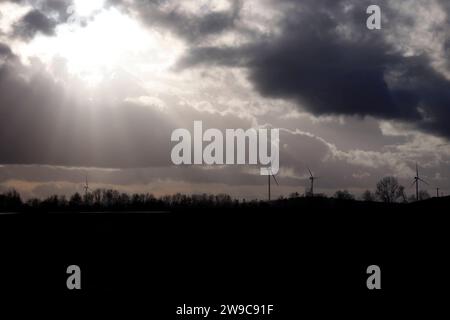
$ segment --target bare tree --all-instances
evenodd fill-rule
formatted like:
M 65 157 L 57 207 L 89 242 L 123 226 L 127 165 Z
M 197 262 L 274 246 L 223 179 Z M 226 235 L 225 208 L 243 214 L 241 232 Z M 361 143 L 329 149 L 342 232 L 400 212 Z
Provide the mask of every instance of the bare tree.
M 81 195 L 77 192 L 76 193 L 72 195 L 70 199 L 69 204 L 72 208 L 77 208 L 81 206 L 83 202 Z
M 376 200 L 376 196 L 369 190 L 367 190 L 361 195 L 361 199 L 364 201 L 369 202 L 374 202 Z
M 398 191 L 398 197 L 403 203 L 407 203 L 408 201 L 407 196 L 405 192 L 405 187 L 401 185 L 400 184 Z
M 347 190 L 339 190 L 334 194 L 334 198 L 341 200 L 353 200 L 355 199 L 353 195 Z
M 376 187 L 376 191 L 375 193 L 378 198 L 382 201 L 387 203 L 391 203 L 395 202 L 400 198 L 403 202 L 405 198 L 406 198 L 404 194 L 404 187 L 400 185 L 398 181 L 395 177 L 389 176 L 390 177 L 385 177 L 378 182 Z

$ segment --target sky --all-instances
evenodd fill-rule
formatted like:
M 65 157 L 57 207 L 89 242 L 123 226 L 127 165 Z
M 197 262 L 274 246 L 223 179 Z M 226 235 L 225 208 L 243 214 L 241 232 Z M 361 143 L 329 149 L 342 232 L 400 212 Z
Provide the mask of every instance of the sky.
M 160 195 L 177 193 L 226 193 L 241 199 L 266 198 L 267 179 L 251 166 L 174 166 L 171 161 L 171 132 L 178 127 L 192 130 L 194 120 L 201 120 L 207 128 L 280 128 L 280 170 L 277 177 L 280 185 L 272 187 L 273 197 L 286 196 L 293 192 L 303 193 L 309 188 L 308 167 L 320 178 L 315 182 L 315 191 L 331 195 L 338 189 L 346 189 L 358 195 L 367 189 L 373 190 L 383 176 L 396 176 L 410 194 L 415 193 L 411 185 L 418 162 L 421 176 L 430 184 L 421 186 L 434 196 L 438 186 L 443 194 L 450 194 L 450 4 L 445 0 L 370 0 L 110 0 L 0 0 L 0 192 L 14 188 L 26 198 L 82 192 L 86 175 L 91 188 L 112 188 L 125 192 L 147 192 Z M 382 14 L 382 30 L 367 30 L 367 6 L 379 4 Z

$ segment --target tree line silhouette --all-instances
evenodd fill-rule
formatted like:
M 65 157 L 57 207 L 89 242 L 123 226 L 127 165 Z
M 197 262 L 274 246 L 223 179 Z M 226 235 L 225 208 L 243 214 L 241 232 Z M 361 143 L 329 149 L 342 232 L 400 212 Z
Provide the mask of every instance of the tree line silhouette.
M 136 193 L 131 195 L 111 189 L 97 189 L 84 194 L 76 193 L 69 197 L 62 195 L 53 195 L 43 199 L 34 198 L 24 201 L 16 190 L 10 190 L 0 195 L 0 212 L 33 211 L 119 211 L 130 210 L 136 211 L 157 210 L 172 210 L 181 209 L 210 208 L 230 209 L 235 208 L 251 208 L 266 207 L 270 205 L 280 205 L 290 200 L 312 198 L 316 201 L 329 198 L 323 194 L 316 194 L 312 197 L 309 193 L 302 194 L 293 193 L 286 198 L 282 196 L 278 199 L 270 202 L 262 200 L 250 200 L 250 201 L 234 199 L 228 194 L 198 194 L 188 195 L 179 193 L 157 197 L 148 193 Z M 405 191 L 405 187 L 401 185 L 395 177 L 385 177 L 377 183 L 375 191 L 367 190 L 357 199 L 364 202 L 403 203 L 415 201 L 414 195 L 407 197 Z M 330 198 L 341 201 L 355 201 L 357 198 L 347 190 L 339 190 Z M 421 201 L 430 198 L 429 194 L 423 189 L 418 196 Z

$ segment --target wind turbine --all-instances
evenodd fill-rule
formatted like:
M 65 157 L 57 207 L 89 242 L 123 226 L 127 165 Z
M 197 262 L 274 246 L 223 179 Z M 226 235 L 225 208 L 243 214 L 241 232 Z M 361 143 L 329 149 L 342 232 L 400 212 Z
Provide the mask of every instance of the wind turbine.
M 309 179 L 311 184 L 310 190 L 311 196 L 314 196 L 314 180 L 318 179 L 319 178 L 314 176 L 308 166 L 307 170 L 308 169 L 310 175 Z
M 270 170 L 270 174 L 268 176 L 268 200 L 271 201 L 271 177 L 272 177 L 277 185 L 279 185 L 279 184 L 276 178 L 273 174 L 271 169 L 268 170 Z
M 415 184 L 416 186 L 416 201 L 419 201 L 419 181 L 420 181 L 428 185 L 428 183 L 419 177 L 419 172 L 417 162 L 416 165 L 416 176 L 415 176 L 413 181 L 411 185 L 411 186 Z
M 438 186 L 436 189 L 437 194 L 436 192 L 436 195 L 438 199 L 439 197 L 439 192 L 440 188 Z
M 88 179 L 86 175 L 85 185 L 83 187 L 85 194 L 85 199 L 87 199 L 87 195 L 89 190 Z

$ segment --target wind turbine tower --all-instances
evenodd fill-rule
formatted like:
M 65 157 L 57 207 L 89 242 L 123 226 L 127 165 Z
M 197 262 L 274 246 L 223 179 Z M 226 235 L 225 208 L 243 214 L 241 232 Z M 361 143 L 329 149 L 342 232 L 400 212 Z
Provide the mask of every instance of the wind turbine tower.
M 85 193 L 85 199 L 87 199 L 87 195 L 89 190 L 88 179 L 86 175 L 86 177 L 85 184 L 83 188 Z
M 314 176 L 309 168 L 307 168 L 309 172 L 310 176 L 309 178 L 310 182 L 310 192 L 311 196 L 314 196 L 314 180 L 318 179 L 319 178 Z
M 424 183 L 428 185 L 428 183 L 422 179 L 420 178 L 419 173 L 418 166 L 416 162 L 416 176 L 414 178 L 412 185 L 415 184 L 416 190 L 416 201 L 419 201 L 419 181 Z
M 273 178 L 276 184 L 279 185 L 279 184 L 275 176 L 275 174 L 274 176 L 272 172 L 269 168 L 270 172 L 270 175 L 268 175 L 268 200 L 271 201 L 271 178 Z

